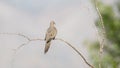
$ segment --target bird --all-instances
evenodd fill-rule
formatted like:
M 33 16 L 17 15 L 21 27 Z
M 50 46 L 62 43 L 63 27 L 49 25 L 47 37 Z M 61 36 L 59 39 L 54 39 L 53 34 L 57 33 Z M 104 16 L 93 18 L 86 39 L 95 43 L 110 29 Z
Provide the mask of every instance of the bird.
M 54 21 L 50 21 L 50 25 L 48 29 L 47 30 L 46 35 L 44 40 L 46 41 L 45 46 L 44 53 L 45 55 L 48 51 L 50 47 L 52 39 L 53 40 L 54 40 L 57 34 L 57 30 L 55 26 L 55 22 Z

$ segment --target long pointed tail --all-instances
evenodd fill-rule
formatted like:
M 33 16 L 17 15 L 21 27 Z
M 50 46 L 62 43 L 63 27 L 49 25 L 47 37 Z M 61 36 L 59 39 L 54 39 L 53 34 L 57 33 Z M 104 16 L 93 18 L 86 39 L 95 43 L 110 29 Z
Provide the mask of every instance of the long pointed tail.
M 50 47 L 51 41 L 47 42 L 46 41 L 44 53 L 45 55 L 48 51 Z

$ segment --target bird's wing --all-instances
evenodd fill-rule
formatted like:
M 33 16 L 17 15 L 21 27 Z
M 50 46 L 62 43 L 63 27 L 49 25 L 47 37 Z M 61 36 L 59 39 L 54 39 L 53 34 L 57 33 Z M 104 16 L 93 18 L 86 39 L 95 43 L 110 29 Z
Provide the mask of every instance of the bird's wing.
M 53 26 L 51 33 L 50 32 L 50 36 L 52 39 L 56 36 L 57 32 L 57 29 L 54 27 Z
M 49 27 L 46 33 L 46 35 L 45 40 L 48 41 L 54 38 L 55 38 L 55 37 L 57 33 L 57 29 L 54 27 Z

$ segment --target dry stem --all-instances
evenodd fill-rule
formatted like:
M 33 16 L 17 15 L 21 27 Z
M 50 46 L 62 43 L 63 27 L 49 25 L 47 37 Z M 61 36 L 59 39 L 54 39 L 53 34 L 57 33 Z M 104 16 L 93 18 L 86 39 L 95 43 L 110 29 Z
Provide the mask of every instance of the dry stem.
M 103 35 L 105 35 L 105 31 L 104 22 L 101 14 L 100 11 L 99 7 L 97 7 L 98 2 L 95 0 L 94 0 L 94 4 L 98 15 L 99 17 L 102 28 L 102 32 L 101 30 L 102 34 L 101 36 L 98 31 L 97 29 L 97 33 L 98 33 L 100 37 L 98 39 L 100 44 L 99 57 L 100 58 L 99 60 L 100 64 L 99 62 L 99 68 L 101 68 L 102 58 L 103 51 L 104 45 L 105 36 Z

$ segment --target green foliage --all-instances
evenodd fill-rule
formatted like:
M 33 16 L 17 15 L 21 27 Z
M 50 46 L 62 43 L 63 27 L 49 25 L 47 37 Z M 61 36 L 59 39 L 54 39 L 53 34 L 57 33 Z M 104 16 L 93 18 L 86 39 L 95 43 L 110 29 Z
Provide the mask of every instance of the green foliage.
M 102 61 L 102 68 L 120 68 L 120 18 L 115 16 L 115 14 L 111 6 L 107 6 L 101 3 L 100 3 L 98 7 L 101 9 L 100 12 L 101 10 L 101 14 L 103 18 L 105 28 L 106 36 L 105 34 L 107 42 L 106 43 L 104 49 L 104 51 Z M 92 60 L 94 63 L 96 68 L 98 68 L 99 60 L 100 58 L 98 53 L 99 51 L 99 44 L 98 42 L 94 42 L 93 44 L 92 42 L 92 47 L 90 47 L 91 54 L 91 58 L 94 60 Z M 97 23 L 95 23 L 99 30 L 103 30 L 102 29 L 99 19 L 97 19 L 96 22 Z M 120 15 L 120 3 L 118 3 L 117 5 L 118 7 L 119 13 Z

